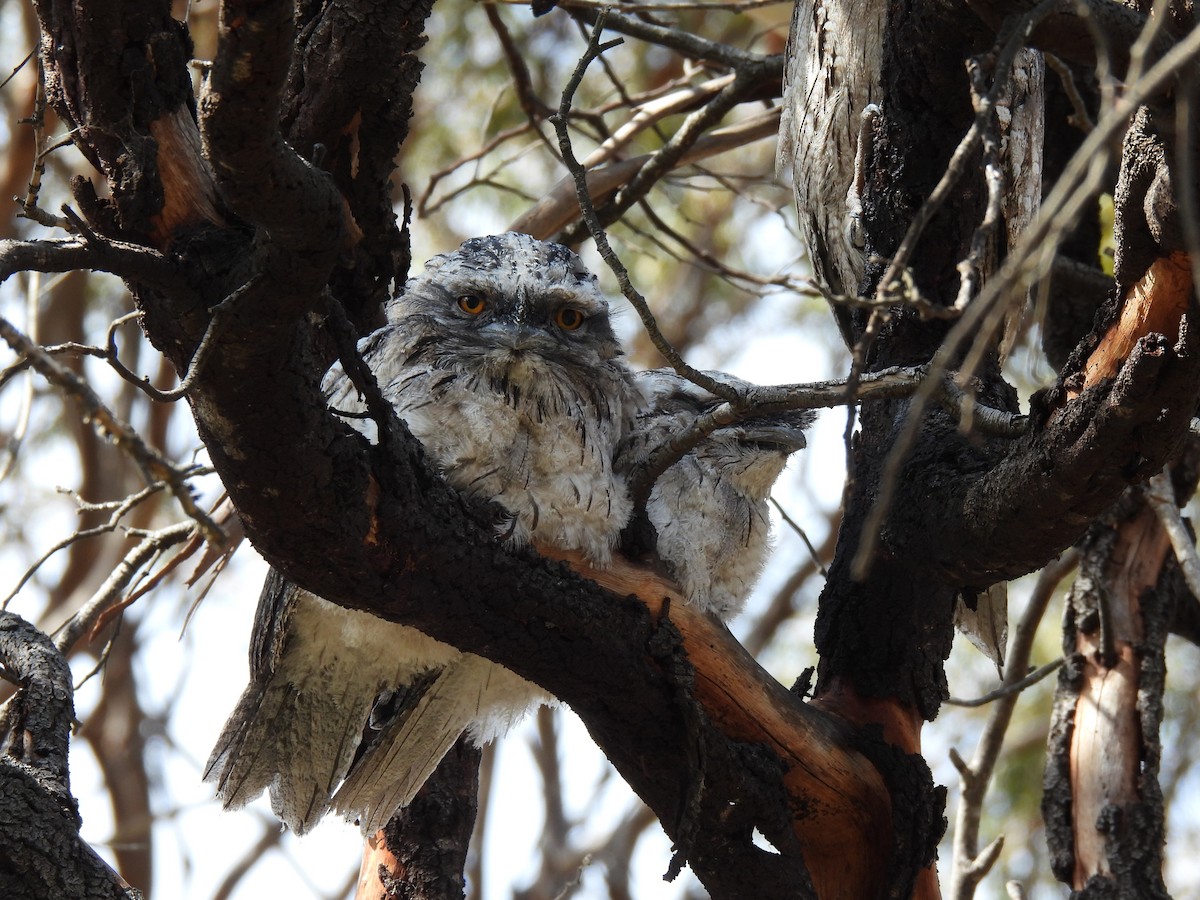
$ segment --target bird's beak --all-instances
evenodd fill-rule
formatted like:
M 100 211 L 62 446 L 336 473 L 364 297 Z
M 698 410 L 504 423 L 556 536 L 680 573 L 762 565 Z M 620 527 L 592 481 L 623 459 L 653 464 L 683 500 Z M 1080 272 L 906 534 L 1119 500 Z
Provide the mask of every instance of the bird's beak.
M 766 449 L 770 449 L 789 454 L 807 446 L 803 429 L 782 423 L 753 423 L 737 429 L 740 442 L 756 444 Z
M 495 322 L 487 326 L 487 330 L 491 332 L 498 345 L 513 351 L 523 351 L 531 349 L 536 346 L 538 335 L 538 330 L 524 323 L 500 322 Z

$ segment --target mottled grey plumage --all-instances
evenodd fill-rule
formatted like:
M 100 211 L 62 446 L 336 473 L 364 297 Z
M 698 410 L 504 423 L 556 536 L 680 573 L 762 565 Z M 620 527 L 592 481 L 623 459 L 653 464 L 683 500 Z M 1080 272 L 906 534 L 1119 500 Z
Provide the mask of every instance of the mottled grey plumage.
M 217 742 L 206 767 L 205 780 L 214 782 L 226 808 L 240 808 L 269 787 L 273 811 L 300 835 L 311 829 L 328 810 L 330 797 L 349 767 L 378 694 L 415 680 L 430 669 L 450 664 L 462 654 L 414 629 L 385 622 L 369 614 L 340 607 L 295 586 L 272 569 L 264 585 L 251 638 L 250 682 Z
M 359 349 L 385 395 L 450 484 L 469 496 L 498 503 L 510 516 L 498 533 L 513 543 L 537 542 L 583 552 L 594 564 L 604 566 L 632 508 L 624 478 L 613 469 L 616 446 L 632 427 L 640 394 L 609 323 L 607 304 L 577 255 L 561 246 L 512 233 L 466 241 L 456 252 L 436 257 L 388 308 L 388 324 L 363 340 Z M 217 744 L 207 772 L 227 806 L 242 805 L 270 786 L 275 812 L 298 832 L 311 827 L 330 805 L 371 832 L 412 797 L 444 754 L 464 731 L 479 743 L 494 737 L 548 695 L 499 665 L 433 640 L 418 631 L 337 607 L 309 593 L 295 589 L 264 596 L 255 635 L 251 684 Z M 347 422 L 373 440 L 375 427 L 347 376 L 335 365 L 324 384 L 332 409 L 348 413 Z M 407 695 L 397 712 L 396 693 Z
M 682 588 L 689 602 L 726 620 L 739 613 L 761 571 L 770 548 L 770 525 L 767 503 L 772 487 L 791 453 L 805 446 L 803 431 L 812 422 L 812 411 L 797 410 L 752 419 L 715 430 L 669 468 L 654 483 L 646 504 L 646 515 L 656 531 L 656 550 Z M 718 398 L 666 368 L 638 373 L 638 383 L 647 399 L 632 433 L 621 445 L 617 468 L 630 474 L 632 482 L 654 452 L 722 402 Z M 708 372 L 731 386 L 745 386 L 744 382 L 722 373 Z

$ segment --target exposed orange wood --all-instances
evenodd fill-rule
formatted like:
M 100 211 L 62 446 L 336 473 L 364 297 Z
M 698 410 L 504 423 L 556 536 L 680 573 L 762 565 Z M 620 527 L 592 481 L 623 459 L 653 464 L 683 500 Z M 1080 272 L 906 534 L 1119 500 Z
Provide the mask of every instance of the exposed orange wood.
M 383 831 L 381 830 L 366 840 L 354 900 L 382 900 L 387 897 L 387 891 L 380 877 L 380 868 L 394 875 L 400 872 L 400 863 L 387 847 Z
M 154 228 L 152 238 L 156 247 L 163 250 L 170 242 L 179 228 L 207 223 L 222 225 L 226 224 L 218 209 L 218 192 L 213 175 L 203 155 L 198 127 L 187 108 L 181 107 L 152 122 L 149 129 L 157 144 L 156 163 L 164 194 L 163 209 L 151 219 Z M 343 247 L 349 248 L 362 241 L 364 235 L 344 197 L 342 197 Z
M 887 698 L 863 698 L 854 690 L 853 686 L 841 679 L 833 679 L 829 687 L 818 697 L 813 700 L 813 705 L 850 722 L 857 727 L 872 724 L 882 726 L 884 739 L 907 753 L 921 754 L 920 739 L 923 719 L 916 709 Z
M 1136 649 L 1144 637 L 1138 597 L 1156 584 L 1169 548 L 1169 541 L 1153 511 L 1148 507 L 1120 526 L 1106 576 L 1108 619 L 1115 658 L 1109 667 L 1103 661 L 1100 629 L 1078 632 L 1076 646 L 1085 659 L 1084 680 L 1076 706 L 1070 758 L 1075 847 L 1074 888 L 1080 891 L 1092 875 L 1111 876 L 1105 847 L 1106 837 L 1097 827 L 1102 810 L 1109 805 L 1125 806 L 1138 801 L 1137 781 L 1142 746 L 1137 707 L 1139 661 Z
M 940 885 L 935 864 L 919 872 L 913 893 L 912 900 L 941 900 Z
M 847 720 L 857 727 L 876 724 L 882 728 L 884 739 L 908 754 L 921 754 L 920 741 L 923 719 L 916 709 L 897 702 L 893 699 L 861 697 L 850 684 L 841 679 L 834 679 L 827 689 L 812 701 L 811 705 Z M 911 900 L 941 900 L 940 884 L 935 864 L 919 872 Z
M 180 106 L 175 111 L 152 122 L 149 127 L 157 144 L 156 163 L 164 194 L 163 209 L 151 219 L 155 230 L 153 237 L 156 246 L 163 250 L 179 227 L 204 223 L 223 225 L 224 221 L 217 209 L 217 189 L 211 172 L 203 157 L 198 127 L 186 107 Z
M 1150 333 L 1160 333 L 1172 338 L 1179 333 L 1179 322 L 1187 309 L 1191 298 L 1191 270 L 1187 253 L 1176 252 L 1168 257 L 1157 259 L 1141 279 L 1127 290 L 1118 319 L 1111 325 L 1085 364 L 1083 388 L 1091 387 L 1106 379 L 1115 376 L 1139 339 Z M 1077 396 L 1076 392 L 1068 395 L 1072 399 Z
M 798 699 L 761 668 L 721 622 L 688 605 L 671 581 L 618 558 L 607 570 L 591 569 L 578 554 L 539 548 L 547 556 L 567 562 L 581 574 L 619 595 L 635 595 L 657 616 L 666 615 L 681 634 L 685 650 L 695 670 L 695 697 L 715 727 L 733 740 L 768 744 L 787 766 L 783 781 L 796 810 L 794 828 L 820 900 L 856 900 L 877 896 L 882 887 L 885 865 L 863 865 L 863 860 L 885 860 L 892 847 L 891 796 L 878 770 L 863 756 L 843 743 L 842 731 L 829 716 Z

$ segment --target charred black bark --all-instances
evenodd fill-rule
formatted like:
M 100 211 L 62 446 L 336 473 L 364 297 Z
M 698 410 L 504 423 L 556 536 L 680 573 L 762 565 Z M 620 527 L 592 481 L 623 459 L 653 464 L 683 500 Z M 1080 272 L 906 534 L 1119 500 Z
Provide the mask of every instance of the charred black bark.
M 1155 588 L 1143 592 L 1134 604 L 1142 638 L 1132 647 L 1139 730 L 1135 758 L 1127 760 L 1119 747 L 1105 751 L 1106 759 L 1135 768 L 1134 795 L 1128 802 L 1104 804 L 1095 821 L 1084 820 L 1076 805 L 1076 786 L 1102 776 L 1094 770 L 1098 761 L 1081 750 L 1075 733 L 1079 704 L 1094 702 L 1084 696 L 1089 668 L 1116 666 L 1118 659 L 1090 661 L 1080 652 L 1082 634 L 1096 635 L 1092 642 L 1106 645 L 1105 629 L 1112 628 L 1110 605 L 1122 603 L 1124 598 L 1108 596 L 1115 571 L 1128 564 L 1114 548 L 1118 540 L 1117 529 L 1145 510 L 1135 494 L 1118 521 L 1099 522 L 1089 533 L 1080 565 L 1080 574 L 1068 598 L 1064 612 L 1063 645 L 1066 663 L 1059 673 L 1049 738 L 1042 805 L 1052 869 L 1058 879 L 1076 888 L 1072 896 L 1094 900 L 1110 897 L 1168 898 L 1162 875 L 1165 815 L 1158 777 L 1161 755 L 1160 727 L 1162 722 L 1165 681 L 1165 646 L 1170 624 L 1170 569 L 1163 568 Z M 1104 874 L 1092 874 L 1080 886 L 1076 853 L 1080 829 L 1102 834 Z M 1086 872 L 1095 862 L 1089 857 Z
M 1051 275 L 1042 329 L 1042 349 L 1053 369 L 1061 370 L 1078 342 L 1092 330 L 1097 310 L 1112 295 L 1115 282 L 1100 267 L 1099 254 L 1101 229 L 1098 206 L 1081 217 L 1059 245 L 1054 269 Z M 1093 122 L 1099 113 L 1099 97 L 1094 75 L 1089 68 L 1063 64 L 1060 71 L 1048 71 L 1045 83 L 1045 129 L 1043 183 L 1043 197 L 1049 192 L 1084 139 L 1086 125 L 1079 117 L 1086 114 Z M 1117 171 L 1115 164 L 1105 183 L 1115 184 Z M 1082 102 L 1082 110 L 1074 104 Z
M 866 697 L 892 697 L 932 719 L 946 691 L 942 662 L 950 651 L 955 584 L 930 578 L 920 546 L 926 504 L 936 496 L 936 481 L 988 463 L 945 421 L 926 428 L 906 470 L 866 581 L 856 581 L 852 571 L 864 524 L 879 495 L 884 464 L 904 420 L 907 400 L 863 404 L 862 430 L 854 449 L 854 478 L 835 557 L 819 609 L 815 643 L 820 654 L 818 697 L 835 679 L 846 678 Z M 893 3 L 889 8 L 888 42 L 884 54 L 882 108 L 887 112 L 875 136 L 862 204 L 869 262 L 866 293 L 872 292 L 915 214 L 945 170 L 951 154 L 973 119 L 964 63 L 971 48 L 987 47 L 992 40 L 971 13 L 930 4 Z M 912 276 L 924 298 L 937 305 L 952 305 L 960 283 L 956 265 L 968 249 L 971 233 L 983 216 L 983 181 L 972 164 L 962 178 L 961 187 L 928 225 L 911 260 Z M 925 320 L 910 309 L 896 311 L 871 347 L 868 369 L 928 362 L 941 345 L 949 325 L 943 320 Z M 893 546 L 893 540 L 904 540 L 909 546 Z
M 80 816 L 70 789 L 67 760 L 69 736 L 74 716 L 72 675 L 65 659 L 45 635 L 12 613 L 0 610 L 0 669 L 21 688 L 13 700 L 13 717 L 0 766 L 0 896 L 38 900 L 73 898 L 135 900 L 140 896 L 120 879 L 79 836 Z
M 434 0 L 413 0 L 399 3 L 382 0 L 370 3 L 300 3 L 296 45 L 282 105 L 281 126 L 289 144 L 312 163 L 331 174 L 361 234 L 350 259 L 339 261 L 329 287 L 361 335 L 383 324 L 382 304 L 402 286 L 410 266 L 407 222 L 398 227 L 393 206 L 395 160 L 407 133 L 413 109 L 412 94 L 423 67 L 416 53 L 426 42 L 420 25 L 428 18 Z M 369 71 L 373 77 L 364 80 L 360 73 Z
M 464 873 L 467 851 L 478 808 L 480 750 L 461 738 L 441 762 L 409 806 L 399 811 L 384 829 L 386 845 L 396 859 L 396 872 L 385 870 L 379 873 L 386 892 L 382 900 L 452 900 L 465 895 Z
M 603 749 L 674 835 L 686 837 L 687 858 L 714 896 L 801 896 L 799 859 L 762 852 L 749 839 L 755 822 L 773 833 L 792 816 L 778 764 L 744 766 L 742 753 L 703 717 L 686 728 L 677 686 L 648 648 L 657 629 L 644 603 L 618 598 L 530 551 L 510 554 L 494 541 L 490 517 L 460 500 L 425 465 L 418 448 L 384 404 L 375 408 L 385 438 L 373 448 L 339 424 L 324 406 L 318 385 L 330 341 L 348 358 L 354 332 L 327 292 L 346 253 L 361 262 L 354 213 L 378 209 L 386 181 L 344 195 L 348 147 L 335 139 L 345 121 L 311 122 L 302 115 L 309 78 L 293 64 L 291 2 L 231 3 L 223 9 L 220 44 L 199 110 L 206 159 L 211 164 L 223 219 L 171 235 L 170 254 L 194 286 L 186 293 L 135 283 L 148 334 L 182 372 L 209 324 L 209 309 L 227 299 L 216 347 L 189 397 L 198 427 L 252 542 L 283 575 L 326 598 L 419 627 L 438 638 L 497 660 L 563 698 L 586 720 Z M 118 72 L 73 53 L 74 40 L 54 41 L 46 63 L 64 80 L 64 97 L 85 81 L 119 80 Z M 119 141 L 92 149 L 97 156 L 138 144 L 151 125 L 117 112 Z M 333 175 L 311 166 L 285 141 L 284 127 L 292 138 L 333 143 L 325 152 Z M 377 301 L 394 234 L 380 256 L 370 248 L 363 277 L 340 285 L 369 284 Z M 697 740 L 712 746 L 716 762 L 698 784 L 688 779 Z M 402 48 L 416 47 L 422 22 L 408 20 Z M 279 117 L 290 84 L 298 99 L 285 122 Z M 360 82 L 388 62 L 353 71 Z M 398 72 L 417 75 L 412 61 L 395 63 Z M 744 803 L 742 797 L 770 798 L 770 803 Z M 740 812 L 722 828 L 733 803 Z

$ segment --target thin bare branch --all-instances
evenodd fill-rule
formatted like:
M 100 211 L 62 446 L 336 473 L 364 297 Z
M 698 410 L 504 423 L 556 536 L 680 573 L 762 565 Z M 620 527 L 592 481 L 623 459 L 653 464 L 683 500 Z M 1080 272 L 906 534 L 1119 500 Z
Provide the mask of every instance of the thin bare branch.
M 951 705 L 967 708 L 978 708 L 989 704 L 999 699 L 1020 693 L 1026 689 L 1038 683 L 1061 667 L 1065 660 L 1060 657 L 1030 672 L 1027 676 L 1016 682 L 1005 684 L 976 698 L 968 699 L 949 697 L 944 702 Z
M 1037 580 L 1026 608 L 1014 632 L 1009 649 L 1003 689 L 1011 689 L 997 698 L 969 766 L 959 759 L 961 800 L 956 818 L 950 894 L 951 900 L 971 900 L 984 872 L 979 872 L 976 862 L 979 858 L 978 839 L 983 804 L 1020 691 L 1012 687 L 1031 678 L 1026 675 L 1037 629 L 1059 584 L 1078 565 L 1079 552 L 1073 548 L 1043 569 Z
M 1057 74 L 1064 92 L 1071 105 L 1072 113 L 1067 119 L 1067 123 L 1086 133 L 1095 127 L 1087 106 L 1080 92 L 1073 73 L 1069 66 L 1055 54 L 1047 52 L 1044 56 L 1047 66 Z
M 1175 499 L 1175 493 L 1168 469 L 1150 479 L 1145 490 L 1145 497 L 1157 516 L 1168 537 L 1186 583 L 1193 596 L 1200 598 L 1200 560 L 1195 541 L 1184 522 Z
M 590 199 L 586 174 L 574 154 L 567 125 L 573 97 L 581 81 L 589 63 L 613 43 L 602 45 L 599 40 L 607 17 L 601 14 L 598 18 L 589 43 L 563 93 L 559 112 L 551 118 L 559 138 L 560 152 L 575 181 L 578 198 L 583 217 L 601 255 L 615 275 L 623 293 L 637 311 L 654 345 L 677 373 L 723 399 L 737 400 L 736 392 L 689 366 L 662 335 L 644 297 L 633 287 L 626 269 L 611 248 Z
M 56 633 L 54 644 L 62 654 L 68 654 L 78 641 L 92 632 L 113 610 L 123 608 L 122 595 L 146 562 L 167 549 L 188 539 L 199 530 L 196 523 L 188 521 L 153 532 L 143 537 L 142 541 L 125 556 L 95 593 Z
M 156 402 L 166 403 L 175 402 L 188 394 L 197 380 L 215 347 L 227 314 L 240 298 L 258 286 L 262 278 L 261 274 L 230 294 L 210 310 L 210 318 L 205 331 L 193 355 L 187 371 L 175 389 L 163 391 L 152 386 L 147 377 L 139 376 L 126 367 L 119 359 L 115 337 L 116 330 L 124 323 L 142 318 L 142 312 L 132 312 L 113 321 L 108 328 L 106 346 L 103 356 L 109 364 L 123 379 L 132 384 Z
M 575 220 L 579 212 L 577 179 L 570 174 L 557 184 L 533 207 L 512 223 L 511 229 L 546 238 L 566 228 L 565 240 L 570 240 L 569 224 Z M 773 109 L 736 124 L 716 129 L 699 139 L 675 165 L 685 166 L 775 135 L 778 131 L 779 109 Z M 592 203 L 603 201 L 644 167 L 653 158 L 651 153 L 587 170 L 587 186 Z
M 766 65 L 777 68 L 777 74 L 781 84 L 783 56 L 769 57 L 744 51 L 716 41 L 711 41 L 681 30 L 666 27 L 614 11 L 608 7 L 597 9 L 589 5 L 577 5 L 571 0 L 565 0 L 558 5 L 594 27 L 605 27 L 634 38 L 671 49 L 688 58 L 702 60 L 736 70 L 746 70 Z
M 844 405 L 852 407 L 863 400 L 896 398 L 916 394 L 930 378 L 927 366 L 891 368 L 862 374 L 859 378 L 819 382 L 801 385 L 753 386 L 735 400 L 721 404 L 703 415 L 650 454 L 645 466 L 631 485 L 631 492 L 638 502 L 644 501 L 655 481 L 673 464 L 715 430 L 762 414 L 794 409 L 829 408 Z M 1028 428 L 1028 417 L 976 404 L 944 373 L 936 379 L 935 395 L 944 408 L 961 421 L 970 415 L 978 433 L 1015 438 Z
M 164 481 L 189 517 L 197 522 L 207 539 L 219 545 L 223 542 L 223 535 L 214 521 L 198 506 L 187 482 L 192 473 L 191 469 L 176 466 L 147 444 L 133 428 L 114 414 L 103 402 L 87 382 L 63 366 L 4 318 L 0 316 L 0 335 L 14 351 L 30 359 L 33 368 L 72 399 L 80 409 L 85 421 L 90 422 L 99 433 L 108 438 L 135 462 L 149 485 Z
M 156 482 L 121 500 L 95 504 L 85 502 L 76 497 L 81 512 L 109 511 L 110 515 L 107 521 L 90 528 L 78 530 L 56 543 L 42 554 L 25 572 L 14 587 L 0 604 L 0 609 L 5 608 L 37 572 L 43 564 L 55 554 L 79 541 L 115 531 L 120 525 L 120 520 L 132 509 L 167 486 L 165 482 Z
M 71 238 L 58 240 L 0 240 L 0 283 L 19 271 L 32 271 L 61 273 L 79 270 L 104 271 L 134 281 L 189 293 L 174 267 L 166 257 L 154 250 L 140 245 L 100 238 L 94 240 Z
M 585 168 L 592 169 L 613 158 L 639 134 L 665 117 L 686 111 L 711 100 L 723 89 L 734 81 L 734 76 L 727 74 L 696 85 L 689 85 L 667 95 L 648 101 L 632 110 L 633 115 L 581 163 Z
M 820 560 L 817 550 L 812 543 L 806 532 L 787 512 L 775 497 L 771 495 L 769 499 L 781 518 L 802 541 L 809 552 L 810 559 L 822 577 L 828 577 L 828 570 Z

